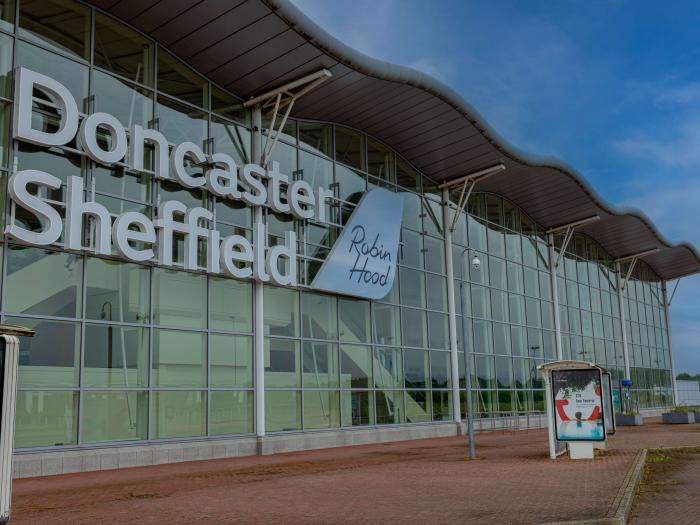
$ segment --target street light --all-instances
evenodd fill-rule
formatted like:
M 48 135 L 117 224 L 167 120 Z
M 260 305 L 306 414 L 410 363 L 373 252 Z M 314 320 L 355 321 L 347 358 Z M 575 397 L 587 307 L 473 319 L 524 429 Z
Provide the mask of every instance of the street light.
M 465 374 L 466 401 L 467 425 L 469 440 L 469 453 L 470 459 L 476 459 L 475 443 L 474 436 L 472 406 L 471 385 L 471 381 L 469 361 L 469 355 L 466 343 L 467 339 L 466 316 L 466 312 L 464 294 L 464 282 L 460 279 L 460 298 L 462 317 L 462 339 L 464 350 Z M 481 263 L 476 253 L 471 262 L 473 270 L 479 270 Z M 466 247 L 462 252 L 461 257 L 463 259 L 465 254 L 471 249 Z

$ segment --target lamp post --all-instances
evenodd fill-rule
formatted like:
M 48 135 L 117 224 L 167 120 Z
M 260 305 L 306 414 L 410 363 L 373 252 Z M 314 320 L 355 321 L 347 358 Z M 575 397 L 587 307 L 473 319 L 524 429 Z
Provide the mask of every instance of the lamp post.
M 469 361 L 469 354 L 466 342 L 467 340 L 466 313 L 464 293 L 464 282 L 460 279 L 460 300 L 462 316 L 462 339 L 464 351 L 465 373 L 466 403 L 467 425 L 469 440 L 469 455 L 470 459 L 476 459 L 475 443 L 474 436 L 471 387 L 471 379 Z M 475 271 L 480 268 L 480 262 L 476 254 L 471 264 Z M 471 249 L 466 247 L 462 252 L 462 258 Z

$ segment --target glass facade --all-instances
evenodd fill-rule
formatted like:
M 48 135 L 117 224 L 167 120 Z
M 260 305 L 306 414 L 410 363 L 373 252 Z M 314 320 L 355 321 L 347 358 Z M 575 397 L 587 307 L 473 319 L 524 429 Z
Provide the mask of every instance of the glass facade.
M 275 432 L 453 421 L 453 398 L 443 214 L 438 187 L 383 143 L 356 130 L 329 123 L 289 119 L 272 156 L 283 173 L 335 191 L 334 201 L 328 203 L 329 224 L 264 211 L 269 247 L 283 241 L 285 230 L 297 231 L 299 288 L 264 287 L 264 370 L 266 431 Z M 37 329 L 37 337 L 21 342 L 15 447 L 21 449 L 252 434 L 254 430 L 254 285 L 221 277 L 64 251 L 61 240 L 48 250 L 24 246 L 2 238 L 2 321 Z M 172 198 L 216 213 L 211 228 L 252 238 L 252 209 L 123 168 L 99 166 L 70 146 L 44 149 L 10 140 L 12 70 L 22 66 L 47 75 L 67 86 L 85 112 L 106 111 L 124 124 L 158 128 L 172 142 L 192 141 L 207 150 L 227 153 L 240 163 L 251 162 L 251 118 L 238 99 L 194 72 L 159 46 L 120 23 L 84 5 L 66 0 L 37 3 L 22 0 L 5 6 L 0 24 L 0 176 L 6 184 L 9 171 L 39 169 L 63 179 L 64 187 L 42 194 L 63 215 L 67 176 L 83 176 L 87 194 L 115 215 L 134 210 L 153 218 L 158 204 Z M 516 207 L 495 195 L 474 193 L 452 236 L 456 293 L 464 292 L 465 312 L 457 298 L 460 398 L 464 398 L 464 344 L 473 370 L 474 405 L 480 417 L 544 411 L 543 385 L 534 367 L 556 357 L 554 312 L 547 240 L 541 229 Z M 317 293 L 308 287 L 363 192 L 379 186 L 405 195 L 399 264 L 393 290 L 381 301 L 366 301 Z M 592 240 L 576 235 L 557 270 L 564 357 L 592 359 L 622 376 L 622 341 L 616 277 L 610 258 Z M 636 399 L 642 408 L 670 403 L 670 356 L 659 279 L 640 262 L 628 286 L 624 300 Z M 3 226 L 11 218 L 30 230 L 41 227 L 32 215 L 9 206 L 2 190 Z M 50 130 L 56 123 L 56 109 L 38 99 L 34 106 L 34 124 Z M 474 271 L 463 251 L 469 247 L 477 252 L 482 264 Z M 183 239 L 174 245 L 174 261 L 182 268 Z M 461 323 L 467 323 L 468 341 L 462 341 Z M 153 152 L 146 150 L 146 166 L 153 166 Z M 94 243 L 88 227 L 84 245 Z M 62 20 L 58 31 L 50 20 Z

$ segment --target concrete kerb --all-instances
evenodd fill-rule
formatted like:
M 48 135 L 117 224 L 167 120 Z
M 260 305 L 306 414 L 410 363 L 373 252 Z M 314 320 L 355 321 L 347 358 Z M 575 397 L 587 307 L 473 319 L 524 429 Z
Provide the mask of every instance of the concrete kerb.
M 613 502 L 609 508 L 605 517 L 597 519 L 581 520 L 557 522 L 548 522 L 541 525 L 625 525 L 629 517 L 634 499 L 639 485 L 646 460 L 647 454 L 647 449 L 643 449 L 638 452 L 626 474 Z

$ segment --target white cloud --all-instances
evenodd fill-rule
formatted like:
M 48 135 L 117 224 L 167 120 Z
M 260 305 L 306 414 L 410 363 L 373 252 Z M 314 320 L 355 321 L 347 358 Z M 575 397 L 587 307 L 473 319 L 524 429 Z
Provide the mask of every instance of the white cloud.
M 700 167 L 700 117 L 696 116 L 688 119 L 679 126 L 673 135 L 659 138 L 641 134 L 614 142 L 613 146 L 619 151 L 630 157 L 645 160 L 650 160 L 663 167 L 694 168 Z

